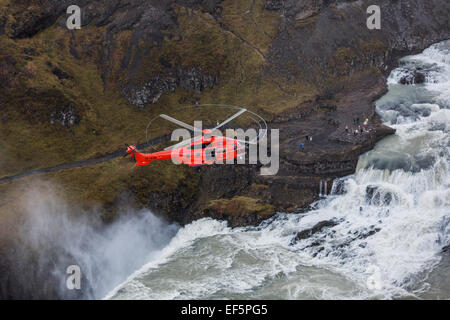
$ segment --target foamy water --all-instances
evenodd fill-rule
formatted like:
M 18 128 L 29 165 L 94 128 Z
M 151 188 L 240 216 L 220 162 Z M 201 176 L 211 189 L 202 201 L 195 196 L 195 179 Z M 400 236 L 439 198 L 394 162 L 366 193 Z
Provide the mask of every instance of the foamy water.
M 360 157 L 356 174 L 335 181 L 332 194 L 314 205 L 314 209 L 303 215 L 280 214 L 257 227 L 231 229 L 223 222 L 207 219 L 196 221 L 180 229 L 174 238 L 162 249 L 154 253 L 149 261 L 108 294 L 105 298 L 120 299 L 249 299 L 255 298 L 282 299 L 324 299 L 450 298 L 450 288 L 442 285 L 450 275 L 447 264 L 442 262 L 442 249 L 450 243 L 450 49 L 450 41 L 434 45 L 419 55 L 403 58 L 401 67 L 393 71 L 388 80 L 389 92 L 377 102 L 377 111 L 384 122 L 397 130 L 396 135 L 387 138 L 377 144 L 376 148 Z M 310 228 L 320 221 L 335 220 L 336 226 L 325 228 L 308 239 L 293 241 L 297 232 Z M 400 85 L 400 78 L 417 70 L 425 74 L 426 84 Z

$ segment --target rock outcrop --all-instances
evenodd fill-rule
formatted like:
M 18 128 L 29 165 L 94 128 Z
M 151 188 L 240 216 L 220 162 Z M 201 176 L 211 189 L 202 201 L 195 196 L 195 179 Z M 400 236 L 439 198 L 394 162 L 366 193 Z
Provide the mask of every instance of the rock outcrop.
M 399 82 L 402 84 L 406 85 L 417 84 L 422 84 L 425 82 L 426 78 L 425 74 L 417 71 L 416 72 L 406 75 L 401 78 Z
M 165 74 L 157 75 L 141 86 L 137 88 L 132 85 L 124 86 L 123 93 L 131 104 L 142 108 L 151 103 L 156 103 L 164 92 L 174 92 L 177 88 L 181 88 L 201 94 L 203 90 L 213 88 L 219 81 L 218 77 L 202 73 L 201 68 L 197 67 L 193 67 L 188 69 L 179 68 L 169 74 Z
M 326 228 L 330 228 L 335 226 L 339 223 L 338 222 L 331 220 L 327 221 L 322 221 L 313 226 L 312 228 L 304 230 L 300 232 L 296 235 L 296 241 L 306 239 L 321 231 Z

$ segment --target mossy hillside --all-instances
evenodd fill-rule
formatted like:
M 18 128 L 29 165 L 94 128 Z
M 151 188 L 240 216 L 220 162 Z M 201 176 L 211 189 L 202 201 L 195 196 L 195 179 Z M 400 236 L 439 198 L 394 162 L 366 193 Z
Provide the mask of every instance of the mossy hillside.
M 274 207 L 270 204 L 262 203 L 260 199 L 252 198 L 245 196 L 237 196 L 230 199 L 222 199 L 212 200 L 206 207 L 203 212 L 203 214 L 217 214 L 223 217 L 228 218 L 228 217 L 232 220 L 239 217 L 245 217 L 254 216 L 258 219 L 263 219 L 273 215 L 274 211 Z
M 343 76 L 347 76 L 353 73 L 364 71 L 368 66 L 377 67 L 378 62 L 376 58 L 382 56 L 387 50 L 387 46 L 380 40 L 375 39 L 369 41 L 359 40 L 359 45 L 356 47 L 339 47 L 336 51 L 333 58 L 328 62 L 334 75 Z
M 280 24 L 280 15 L 276 12 L 265 10 L 265 0 L 245 1 L 234 1 L 224 1 L 223 4 L 224 9 L 223 9 L 220 22 L 228 29 L 238 36 L 245 40 L 253 47 L 259 50 L 265 56 L 266 56 L 273 40 L 273 39 L 277 32 Z
M 245 106 L 254 111 L 263 110 L 269 113 L 276 113 L 283 109 L 296 105 L 315 94 L 314 88 L 305 83 L 295 82 L 289 83 L 278 75 L 265 75 L 263 71 L 267 65 L 267 61 L 261 53 L 267 52 L 270 45 L 269 39 L 274 37 L 278 29 L 279 17 L 272 13 L 263 11 L 263 1 L 257 1 L 249 14 L 245 14 L 250 8 L 251 3 L 246 3 L 250 7 L 237 8 L 241 2 L 235 1 L 225 1 L 223 14 L 216 20 L 208 13 L 201 10 L 187 10 L 182 7 L 174 6 L 177 13 L 178 25 L 167 32 L 167 36 L 157 50 L 152 50 L 154 43 L 139 42 L 133 50 L 132 57 L 128 65 L 133 65 L 136 59 L 141 60 L 145 56 L 140 69 L 129 80 L 127 75 L 119 76 L 119 81 L 125 83 L 130 81 L 138 86 L 157 75 L 170 73 L 173 67 L 187 68 L 197 66 L 201 68 L 202 72 L 219 77 L 219 83 L 217 87 L 206 90 L 200 94 L 192 92 L 184 97 L 179 93 L 180 89 L 173 93 L 164 93 L 158 102 L 148 107 L 154 109 L 158 105 L 179 104 L 183 99 L 203 103 L 221 103 Z M 120 70 L 120 64 L 118 60 L 112 70 Z M 243 26 L 250 26 L 251 33 Z M 166 67 L 162 66 L 161 61 L 165 62 Z
M 91 61 L 87 58 L 82 61 L 75 60 L 67 54 L 68 49 L 63 29 L 50 28 L 31 40 L 10 41 L 8 49 L 2 46 L 1 52 L 18 57 L 18 68 L 24 84 L 8 90 L 5 94 L 6 105 L 3 113 L 7 120 L 1 127 L 2 143 L 10 156 L 8 166 L 2 169 L 1 174 L 5 175 L 36 167 L 49 166 L 68 161 L 78 160 L 115 150 L 126 141 L 136 141 L 141 138 L 147 121 L 141 111 L 128 107 L 126 102 L 116 91 L 104 92 L 96 61 Z M 69 128 L 49 122 L 48 116 L 50 112 L 61 105 L 74 105 L 81 118 L 80 124 Z M 49 63 L 69 74 L 72 78 L 60 80 L 53 74 Z M 23 50 L 33 48 L 38 53 L 28 61 L 24 60 Z
M 313 95 L 309 87 L 291 84 L 292 88 L 303 93 L 298 95 L 282 89 L 276 79 L 264 77 L 262 71 L 266 63 L 257 51 L 234 34 L 234 23 L 238 24 L 237 29 L 242 31 L 244 22 L 248 22 L 256 28 L 262 27 L 262 32 L 248 33 L 241 36 L 258 35 L 246 41 L 260 47 L 261 52 L 267 51 L 270 37 L 274 35 L 277 25 L 274 15 L 262 11 L 263 2 L 256 2 L 249 16 L 237 13 L 238 1 L 229 1 L 232 5 L 222 13 L 230 31 L 224 29 L 208 13 L 194 10 L 184 16 L 180 7 L 179 25 L 175 29 L 167 31 L 168 35 L 158 48 L 152 43 L 139 42 L 132 56 L 141 50 L 146 51 L 139 73 L 132 80 L 139 81 L 165 71 L 161 61 L 167 61 L 174 66 L 199 66 L 206 72 L 220 76 L 220 85 L 201 94 L 181 89 L 163 95 L 159 101 L 142 110 L 129 105 L 120 92 L 120 86 L 125 80 L 121 64 L 130 47 L 132 32 L 128 30 L 116 34 L 110 59 L 103 65 L 101 53 L 105 44 L 106 28 L 87 26 L 73 33 L 55 25 L 32 37 L 14 41 L 3 35 L 0 47 L 2 56 L 10 55 L 16 57 L 21 83 L 7 92 L 7 106 L 4 112 L 9 120 L 1 128 L 2 145 L 7 151 L 8 157 L 0 175 L 4 176 L 35 168 L 50 166 L 69 161 L 78 160 L 117 150 L 124 142 L 133 143 L 144 139 L 146 123 L 160 112 L 168 112 L 172 108 L 194 101 L 202 103 L 220 103 L 241 105 L 258 112 L 265 112 L 268 118 L 279 110 L 294 106 Z M 51 109 L 60 105 L 61 101 L 76 108 L 81 118 L 80 124 L 69 128 L 45 122 Z M 51 72 L 54 66 L 70 75 L 70 79 L 60 79 Z M 81 58 L 77 60 L 71 53 L 71 46 Z M 24 50 L 36 52 L 33 56 L 25 54 Z M 30 89 L 33 93 L 31 98 L 25 95 Z M 102 77 L 105 72 L 107 81 L 104 85 Z M 155 128 L 154 134 L 158 134 L 161 128 Z M 23 112 L 24 107 L 29 108 L 31 112 Z M 265 23 L 265 19 L 269 19 L 270 23 Z

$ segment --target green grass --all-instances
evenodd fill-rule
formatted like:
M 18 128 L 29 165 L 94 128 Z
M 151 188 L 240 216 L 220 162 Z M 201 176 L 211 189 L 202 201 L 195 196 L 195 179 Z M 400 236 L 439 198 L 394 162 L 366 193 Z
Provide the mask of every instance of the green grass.
M 206 206 L 205 210 L 211 210 L 218 213 L 233 216 L 248 216 L 252 214 L 255 214 L 262 217 L 266 217 L 272 215 L 274 212 L 274 208 L 271 204 L 260 203 L 260 200 L 244 196 L 238 196 L 231 199 L 221 199 L 213 200 Z

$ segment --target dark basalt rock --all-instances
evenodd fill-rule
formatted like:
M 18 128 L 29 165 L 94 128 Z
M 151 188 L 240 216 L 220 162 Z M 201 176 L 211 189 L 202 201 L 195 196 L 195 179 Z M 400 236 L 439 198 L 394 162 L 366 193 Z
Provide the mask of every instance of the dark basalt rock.
M 68 106 L 64 106 L 66 107 L 58 107 L 56 111 L 51 112 L 49 122 L 52 124 L 58 123 L 63 126 L 68 128 L 69 127 L 73 126 L 80 123 L 81 120 L 76 109 L 74 107 Z
M 283 11 L 283 15 L 289 18 L 293 18 L 296 20 L 302 20 L 310 17 L 318 13 L 322 9 L 326 7 L 334 2 L 338 2 L 340 1 L 326 0 L 304 0 L 300 1 L 294 0 L 266 0 L 265 7 L 268 10 L 278 10 Z
M 28 89 L 24 95 L 14 96 L 9 99 L 9 103 L 14 103 L 28 122 L 37 125 L 44 123 L 48 123 L 56 125 L 61 125 L 67 128 L 79 124 L 82 118 L 81 113 L 82 107 L 75 101 L 70 99 L 56 90 L 41 90 L 37 88 Z
M 399 80 L 400 84 L 407 85 L 417 84 L 421 84 L 425 83 L 426 79 L 426 75 L 422 73 L 417 71 L 411 74 L 407 75 L 406 75 Z
M 322 230 L 326 228 L 330 228 L 335 226 L 339 223 L 338 222 L 334 220 L 330 220 L 326 221 L 322 221 L 313 226 L 312 228 L 304 230 L 298 233 L 297 232 L 296 240 L 303 240 L 309 238 L 315 234 L 322 231 Z
M 5 30 L 6 18 L 0 18 L 0 36 L 4 34 L 5 32 Z
M 141 108 L 148 104 L 157 102 L 161 95 L 167 92 L 174 92 L 177 88 L 181 88 L 198 93 L 200 93 L 206 89 L 211 89 L 218 83 L 219 79 L 218 77 L 203 73 L 200 67 L 193 67 L 188 69 L 180 68 L 168 74 L 157 75 L 141 86 L 127 85 L 123 87 L 123 93 L 130 103 Z
M 283 1 L 281 0 L 266 0 L 265 7 L 268 10 L 279 10 L 281 9 L 283 5 Z
M 0 59 L 0 89 L 2 88 L 9 87 L 13 86 L 13 85 L 15 81 L 15 76 L 16 76 L 18 72 L 16 68 L 17 60 L 12 56 L 9 55 L 4 58 Z
M 321 237 L 306 245 L 305 247 L 299 248 L 299 250 L 303 250 L 307 248 L 314 251 L 312 253 L 313 258 L 326 249 L 323 245 L 330 239 L 336 240 L 332 242 L 332 247 L 331 252 L 338 254 L 343 253 L 346 248 L 356 241 L 364 240 L 371 236 L 372 236 L 382 230 L 372 225 L 372 226 L 351 232 L 348 233 L 348 236 L 338 241 L 334 238 L 335 230 L 327 231 L 325 226 L 320 230 L 316 232 L 325 231 Z M 296 245 L 299 240 L 301 240 L 310 238 L 313 234 L 305 234 L 305 238 L 299 239 L 296 237 L 291 241 L 291 245 Z M 366 241 L 359 243 L 359 247 L 364 248 L 368 245 Z M 328 221 L 323 221 L 322 224 L 324 224 Z
M 376 186 L 367 186 L 366 189 L 366 196 L 365 198 L 366 202 L 372 205 L 379 205 L 377 206 L 385 205 L 392 205 L 392 202 L 398 200 L 398 196 L 394 193 L 389 191 L 381 192 L 379 191 L 380 187 Z
M 117 32 L 134 28 L 136 32 L 136 39 L 149 37 L 155 40 L 164 38 L 159 30 L 168 28 L 176 23 L 176 18 L 173 14 L 171 7 L 174 3 L 192 8 L 197 7 L 214 14 L 222 0 L 113 0 L 109 1 L 95 0 L 80 0 L 76 3 L 81 9 L 81 22 L 83 27 L 92 23 L 98 26 L 104 26 L 108 25 L 108 30 L 112 32 Z M 68 0 L 44 0 L 40 1 L 39 10 L 28 11 L 28 6 L 34 3 L 30 0 L 25 0 L 18 4 L 22 9 L 16 13 L 16 22 L 12 27 L 12 38 L 24 38 L 31 37 L 57 22 L 58 18 L 63 17 L 58 23 L 64 27 L 66 20 L 65 13 L 68 6 L 75 3 Z M 124 7 L 126 10 L 126 14 L 122 15 Z M 2 21 L 0 21 L 0 32 L 2 29 Z
M 176 2 L 181 5 L 192 8 L 198 6 L 196 7 L 200 7 L 211 14 L 215 13 L 217 9 L 220 6 L 218 5 L 224 1 L 222 0 L 177 0 Z
M 31 56 L 37 56 L 36 50 L 33 48 L 24 48 L 23 50 L 24 54 Z
M 377 3 L 382 9 L 383 28 L 375 33 L 365 27 L 367 17 L 364 6 L 360 1 L 340 1 L 336 0 L 320 1 L 307 0 L 303 1 L 287 0 L 282 2 L 282 13 L 285 18 L 267 56 L 270 62 L 277 65 L 277 69 L 287 75 L 293 74 L 293 70 L 303 70 L 307 79 L 329 81 L 329 73 L 338 76 L 350 75 L 358 70 L 365 70 L 369 67 L 379 68 L 384 72 L 389 73 L 393 65 L 397 65 L 397 59 L 408 54 L 419 52 L 439 39 L 443 40 L 449 38 L 448 19 L 450 11 L 448 2 L 440 0 L 431 0 L 424 3 L 418 0 L 404 1 L 389 1 L 385 0 Z M 280 8 L 279 1 L 267 1 L 265 5 L 269 8 Z M 309 61 L 314 61 L 321 66 L 314 68 Z M 355 36 L 360 43 L 366 43 L 361 48 L 355 41 Z M 419 30 L 423 30 L 428 36 L 420 35 Z M 343 19 L 336 19 L 336 15 L 340 15 Z M 337 50 L 341 50 L 340 55 L 336 56 Z
M 38 10 L 29 10 L 29 5 L 33 4 L 33 1 L 25 0 L 16 5 L 20 8 L 15 14 L 15 22 L 11 27 L 12 31 L 11 38 L 24 38 L 31 37 L 55 23 L 58 17 L 63 14 L 69 5 L 70 1 L 66 0 L 44 0 L 40 1 Z M 80 4 L 86 2 L 86 0 L 81 0 Z
M 366 233 L 360 235 L 359 238 L 360 239 L 365 239 L 377 233 L 382 230 L 379 228 L 373 228 L 373 229 Z
M 56 76 L 57 76 L 59 80 L 68 79 L 72 79 L 73 77 L 64 71 L 59 68 L 55 66 L 53 66 L 51 62 L 48 62 L 47 65 L 51 68 L 51 72 Z
M 56 67 L 55 66 L 52 70 L 52 73 L 58 77 L 58 79 L 62 80 L 63 79 L 71 79 L 72 77 L 67 73 Z

